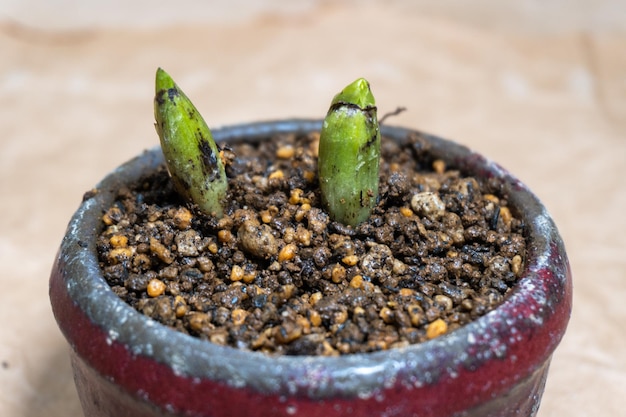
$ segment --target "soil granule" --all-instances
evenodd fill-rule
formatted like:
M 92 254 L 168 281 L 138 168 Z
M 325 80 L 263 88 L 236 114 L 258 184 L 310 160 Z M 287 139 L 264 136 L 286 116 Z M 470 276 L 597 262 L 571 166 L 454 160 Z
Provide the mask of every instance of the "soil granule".
M 427 143 L 418 135 L 410 136 L 404 146 L 383 137 L 379 203 L 369 220 L 353 229 L 331 221 L 321 207 L 317 181 L 317 158 L 318 134 L 301 135 L 280 135 L 255 144 L 230 144 L 221 151 L 229 180 L 227 215 L 219 220 L 202 214 L 175 194 L 165 167 L 129 189 L 120 189 L 116 202 L 103 214 L 104 229 L 97 241 L 100 264 L 106 279 L 115 293 L 140 312 L 180 331 L 218 344 L 273 354 L 302 355 L 332 355 L 377 351 L 417 343 L 449 333 L 498 306 L 519 278 L 525 254 L 523 226 L 510 210 L 498 179 L 483 181 L 462 174 L 429 155 Z

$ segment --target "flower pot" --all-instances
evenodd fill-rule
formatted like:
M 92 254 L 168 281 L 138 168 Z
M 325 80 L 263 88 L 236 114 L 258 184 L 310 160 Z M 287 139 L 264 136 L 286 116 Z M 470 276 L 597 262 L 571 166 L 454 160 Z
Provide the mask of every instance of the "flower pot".
M 102 228 L 101 215 L 113 201 L 117 189 L 138 179 L 164 163 L 160 149 L 147 151 L 114 171 L 88 194 L 71 220 L 54 265 L 50 280 L 50 297 L 55 317 L 71 348 L 71 356 L 78 393 L 86 416 L 212 416 L 418 416 L 422 417 L 469 416 L 532 416 L 536 414 L 544 387 L 551 355 L 563 336 L 570 315 L 572 300 L 571 274 L 563 243 L 553 222 L 540 202 L 522 183 L 498 165 L 458 144 L 403 128 L 383 126 L 380 133 L 389 140 L 404 141 L 410 135 L 420 135 L 430 146 L 432 154 L 468 175 L 502 178 L 509 197 L 509 205 L 525 223 L 528 252 L 522 277 L 514 289 L 496 309 L 460 329 L 425 343 L 380 352 L 329 357 L 306 357 L 273 356 L 216 345 L 175 331 L 140 314 L 115 295 L 103 278 L 98 264 L 95 237 Z M 223 128 L 213 131 L 216 141 L 262 140 L 276 133 L 319 131 L 322 121 L 287 120 L 278 122 L 256 123 Z

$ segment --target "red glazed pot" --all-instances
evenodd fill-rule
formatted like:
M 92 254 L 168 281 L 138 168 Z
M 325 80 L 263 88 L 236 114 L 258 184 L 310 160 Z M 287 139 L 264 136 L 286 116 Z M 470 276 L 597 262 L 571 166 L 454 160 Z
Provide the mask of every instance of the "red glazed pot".
M 525 223 L 529 251 L 522 280 L 499 307 L 477 320 L 453 332 L 422 344 L 380 352 L 332 357 L 277 357 L 220 346 L 177 332 L 140 314 L 117 297 L 105 282 L 98 265 L 95 238 L 102 227 L 101 214 L 112 202 L 119 187 L 133 182 L 164 163 L 160 148 L 148 151 L 118 168 L 99 184 L 96 192 L 85 198 L 70 222 L 53 268 L 50 280 L 50 297 L 55 317 L 70 346 L 75 379 L 85 416 L 132 417 L 183 416 L 225 417 L 276 416 L 326 417 L 339 416 L 409 416 L 432 417 L 463 416 L 535 416 L 544 387 L 551 355 L 563 336 L 570 316 L 572 297 L 571 273 L 562 240 L 552 220 L 541 203 L 522 183 L 498 165 L 460 145 L 408 129 L 382 126 L 383 137 L 403 142 L 410 135 L 420 135 L 434 156 L 469 175 L 502 178 L 509 196 L 509 204 Z M 289 120 L 233 126 L 217 130 L 213 134 L 218 141 L 263 140 L 275 133 L 320 131 L 321 121 Z

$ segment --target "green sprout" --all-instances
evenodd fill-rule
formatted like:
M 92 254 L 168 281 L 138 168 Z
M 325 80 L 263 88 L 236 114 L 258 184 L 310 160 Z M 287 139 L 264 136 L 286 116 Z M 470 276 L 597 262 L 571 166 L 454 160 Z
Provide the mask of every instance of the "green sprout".
M 224 167 L 218 148 L 206 123 L 194 105 L 166 72 L 159 67 L 156 74 L 154 109 L 157 130 L 168 169 L 177 192 L 197 205 L 202 212 L 219 218 L 223 217 L 223 205 L 228 186 Z
M 375 100 L 371 92 L 369 84 L 365 79 L 361 78 L 346 87 L 333 98 L 321 131 L 319 149 L 318 170 L 322 202 L 332 219 L 346 225 L 355 226 L 369 218 L 371 211 L 377 203 L 378 193 L 381 138 L 378 124 Z

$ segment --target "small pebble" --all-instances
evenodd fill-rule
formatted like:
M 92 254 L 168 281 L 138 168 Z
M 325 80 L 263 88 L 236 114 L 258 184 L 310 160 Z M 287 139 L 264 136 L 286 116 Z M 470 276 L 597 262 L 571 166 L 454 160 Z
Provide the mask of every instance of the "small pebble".
M 346 265 L 349 266 L 353 266 L 357 264 L 359 260 L 359 257 L 356 255 L 346 255 L 348 256 L 344 256 L 341 261 Z
M 433 307 L 426 309 L 425 314 L 427 321 L 432 322 L 439 318 L 440 318 L 441 314 L 440 310 L 434 306 Z
M 109 260 L 113 263 L 122 263 L 131 259 L 132 255 L 132 250 L 127 247 L 120 247 L 110 250 L 108 256 Z
M 445 311 L 449 311 L 452 310 L 454 304 L 453 303 L 452 299 L 447 296 L 443 295 L 437 295 L 434 297 L 434 301 L 439 305 L 444 308 Z
M 447 326 L 446 322 L 442 319 L 437 319 L 428 325 L 426 332 L 427 339 L 433 339 L 439 337 L 447 332 Z
M 171 264 L 174 260 L 174 258 L 169 249 L 168 249 L 160 242 L 154 238 L 150 238 L 150 251 L 156 255 L 161 261 L 167 264 Z
M 338 324 L 340 325 L 344 323 L 345 323 L 348 318 L 348 313 L 346 310 L 342 309 L 341 310 L 335 311 L 332 316 L 332 321 L 334 324 Z
M 243 270 L 244 272 L 243 276 L 242 281 L 247 284 L 252 283 L 256 279 L 257 273 L 254 267 L 254 265 L 250 264 L 246 264 L 246 265 Z
M 393 261 L 392 268 L 392 272 L 397 275 L 402 275 L 406 273 L 408 269 L 408 267 L 405 263 L 398 259 L 394 258 Z
M 296 286 L 293 284 L 287 284 L 282 286 L 281 285 L 279 294 L 281 297 L 283 302 L 291 298 L 296 292 Z
M 278 148 L 276 152 L 276 157 L 280 159 L 292 159 L 295 154 L 295 150 L 293 146 L 289 145 L 285 145 Z
M 166 286 L 164 282 L 158 279 L 153 279 L 148 282 L 148 284 L 146 290 L 147 294 L 151 297 L 157 297 L 161 295 L 165 292 Z
M 278 170 L 273 172 L 267 177 L 271 180 L 282 180 L 284 177 L 284 173 L 282 170 Z
M 500 217 L 505 225 L 508 227 L 510 224 L 512 219 L 512 215 L 509 208 L 505 206 L 504 207 L 500 207 Z
M 316 207 L 312 207 L 307 213 L 307 217 L 309 229 L 316 234 L 320 234 L 325 231 L 327 226 L 330 222 L 329 216 L 322 210 Z
M 260 214 L 261 221 L 266 224 L 271 222 L 274 217 L 273 216 L 269 211 L 270 210 L 262 210 Z
M 404 206 L 400 208 L 400 213 L 405 217 L 410 217 L 414 214 L 411 208 Z
M 152 264 L 151 260 L 150 259 L 146 254 L 140 253 L 139 254 L 135 254 L 135 255 L 132 262 L 134 267 L 139 269 L 142 270 L 147 270 L 151 268 Z
M 311 323 L 308 319 L 300 315 L 296 317 L 296 323 L 302 330 L 302 334 L 307 335 L 305 334 L 310 334 L 311 328 Z
M 302 196 L 303 194 L 303 190 L 298 188 L 294 188 L 296 189 L 291 190 L 289 201 L 290 204 L 298 205 L 299 204 L 306 202 L 303 198 Z
M 411 327 L 411 321 L 409 316 L 405 311 L 401 310 L 394 310 L 394 320 L 400 327 L 405 328 Z
M 360 306 L 356 306 L 353 310 L 353 315 L 356 316 L 363 316 L 365 313 L 366 312 L 364 308 Z
M 295 233 L 295 237 L 298 242 L 302 245 L 306 247 L 311 245 L 311 232 L 307 229 L 305 228 L 301 225 L 299 225 Z
M 383 307 L 380 311 L 379 315 L 382 320 L 386 323 L 388 324 L 393 323 L 394 319 L 394 313 L 391 309 L 387 307 Z
M 461 302 L 461 306 L 464 310 L 469 311 L 473 310 L 474 306 L 474 303 L 469 299 L 465 299 Z
M 409 315 L 411 323 L 413 326 L 417 327 L 422 324 L 421 323 L 424 316 L 424 312 L 422 308 L 419 304 L 410 304 L 406 309 Z
M 292 342 L 302 336 L 302 328 L 295 323 L 289 320 L 285 320 L 283 324 L 274 328 L 274 336 L 279 344 L 287 344 Z
M 516 255 L 512 258 L 511 265 L 511 269 L 515 276 L 519 276 L 522 270 L 522 258 L 520 255 Z
M 198 247 L 201 241 L 201 238 L 197 231 L 193 230 L 187 230 L 176 234 L 175 240 L 177 248 L 177 252 L 182 256 L 187 256 L 187 257 L 199 255 Z
M 117 248 L 123 248 L 127 247 L 128 243 L 128 239 L 126 236 L 117 234 L 119 235 L 113 235 L 109 240 L 112 247 Z
M 445 214 L 445 205 L 438 195 L 436 193 L 427 191 L 429 192 L 416 193 L 411 200 L 411 206 L 414 211 L 419 214 L 432 220 L 440 219 Z
M 408 288 L 401 288 L 398 293 L 402 297 L 410 297 L 414 295 L 415 294 L 415 290 Z
M 484 194 L 483 197 L 484 199 L 493 203 L 497 205 L 498 203 L 499 205 L 499 198 L 496 196 L 492 194 Z
M 310 295 L 312 296 L 309 297 L 309 301 L 312 306 L 314 306 L 323 298 L 323 294 L 320 292 L 316 292 Z
M 358 289 L 363 287 L 363 276 L 361 275 L 355 275 L 350 281 L 349 285 L 353 288 Z
M 251 221 L 245 221 L 239 229 L 238 234 L 239 243 L 243 251 L 257 257 L 266 259 L 278 253 L 278 245 L 269 226 L 264 224 L 258 225 Z
M 235 239 L 234 235 L 232 234 L 230 230 L 223 229 L 218 231 L 217 235 L 219 242 L 228 244 L 229 243 L 233 242 Z
M 202 312 L 190 312 L 186 317 L 190 328 L 194 331 L 198 333 L 203 333 L 205 329 L 207 329 L 212 325 L 210 324 L 211 320 L 209 314 Z
M 286 245 L 282 248 L 278 254 L 278 259 L 277 257 L 278 262 L 284 262 L 292 260 L 296 255 L 297 251 L 297 247 L 295 244 L 291 243 Z
M 226 330 L 224 329 L 218 329 L 209 335 L 209 338 L 210 342 L 219 345 L 226 345 L 228 341 L 228 334 Z
M 315 327 L 319 327 L 321 325 L 322 321 L 321 315 L 316 311 L 314 310 L 309 310 L 308 315 L 309 320 L 311 324 Z
M 123 216 L 123 215 L 122 211 L 118 208 L 119 207 L 113 206 L 103 215 L 102 219 L 105 224 L 105 225 L 109 226 L 115 224 L 119 222 Z
M 175 266 L 167 266 L 160 271 L 159 276 L 160 277 L 169 280 L 174 280 L 178 275 L 179 269 Z
M 500 256 L 495 256 L 490 259 L 488 266 L 489 271 L 499 275 L 505 274 L 510 271 L 510 266 L 508 261 L 504 257 Z
M 237 308 L 232 311 L 231 315 L 231 319 L 233 323 L 233 324 L 238 326 L 244 324 L 245 321 L 249 313 L 245 310 L 240 308 Z
M 207 247 L 207 248 L 211 254 L 217 254 L 219 249 L 218 245 L 214 242 L 210 242 Z
M 233 225 L 234 222 L 232 217 L 228 216 L 224 216 L 218 220 L 217 227 L 219 229 L 225 229 L 229 230 L 232 229 Z M 240 218 L 244 218 L 244 219 L 240 221 L 244 221 L 248 214 L 244 211 L 242 210 L 238 210 L 236 215 Z
M 185 316 L 185 315 L 189 310 L 184 298 L 182 296 L 178 295 L 175 298 L 174 304 L 174 308 L 175 314 L 177 318 L 181 318 Z
M 201 272 L 209 272 L 213 271 L 215 267 L 213 263 L 208 257 L 204 256 L 201 256 L 196 259 L 198 267 Z
M 284 242 L 289 244 L 293 242 L 295 239 L 295 229 L 292 227 L 286 227 L 283 232 L 283 238 Z
M 230 279 L 232 281 L 240 281 L 242 280 L 244 276 L 244 272 L 242 267 L 238 265 L 233 265 L 232 270 L 231 268 Z
M 343 266 L 339 264 L 335 264 L 332 269 L 331 272 L 331 280 L 335 283 L 339 283 L 343 281 L 346 277 L 346 271 L 344 267 Z
M 303 177 L 308 183 L 312 183 L 315 179 L 316 175 L 314 171 L 313 171 L 308 170 L 303 172 Z
M 451 187 L 453 191 L 457 192 L 464 197 L 467 197 L 474 193 L 479 191 L 480 187 L 477 182 L 475 178 L 467 177 L 469 178 L 464 178 L 457 182 Z
M 433 171 L 438 174 L 443 174 L 445 171 L 446 170 L 446 166 L 445 161 L 441 160 L 442 159 L 438 159 L 434 161 L 433 160 L 432 167 L 433 167 Z
M 178 207 L 174 212 L 173 217 L 173 221 L 176 227 L 180 230 L 185 230 L 189 228 L 191 224 L 193 217 L 192 213 L 185 207 Z
M 306 213 L 310 207 L 310 205 L 305 203 L 300 206 L 297 210 L 294 216 L 294 218 L 297 222 L 301 222 L 305 219 Z M 303 209 L 303 207 L 308 207 L 308 209 Z

